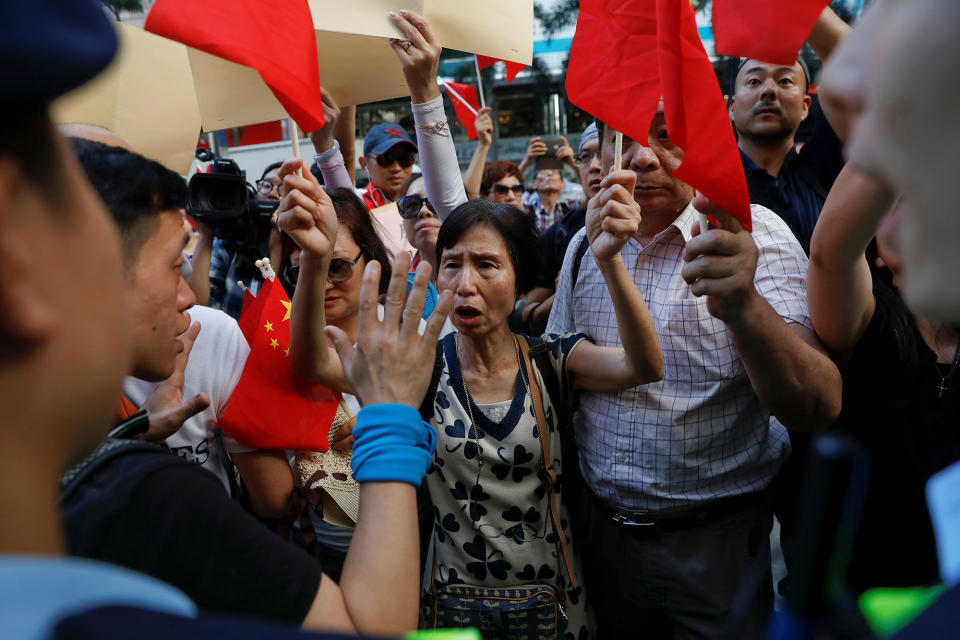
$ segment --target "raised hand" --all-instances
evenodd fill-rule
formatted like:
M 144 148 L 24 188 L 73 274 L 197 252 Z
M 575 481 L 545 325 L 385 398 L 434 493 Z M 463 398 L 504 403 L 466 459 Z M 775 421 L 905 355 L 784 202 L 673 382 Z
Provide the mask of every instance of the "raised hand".
M 576 160 L 574 151 L 565 137 L 561 136 L 560 137 L 564 145 L 557 150 L 556 157 L 575 169 L 580 168 Z
M 736 218 L 706 198 L 698 197 L 693 202 L 695 208 L 700 212 L 712 217 L 719 224 L 719 228 L 713 228 L 702 234 L 698 225 L 694 225 L 691 241 L 687 241 L 683 256 L 686 263 L 680 273 L 696 296 L 707 296 L 707 307 L 711 315 L 727 323 L 739 320 L 751 301 L 759 295 L 754 285 L 755 275 L 759 258 L 759 252 L 752 236 Z
M 405 40 L 393 39 L 389 41 L 399 60 L 414 103 L 425 103 L 440 96 L 440 90 L 436 80 L 442 47 L 425 20 L 415 12 L 402 10 L 398 13 L 390 12 L 390 18 L 405 36 Z
M 193 344 L 201 329 L 200 322 L 195 322 L 177 339 L 181 346 L 181 350 L 177 357 L 174 372 L 170 377 L 158 384 L 144 403 L 143 408 L 147 410 L 149 421 L 148 431 L 140 437 L 143 441 L 160 442 L 176 433 L 186 420 L 206 409 L 210 404 L 210 397 L 205 393 L 198 393 L 184 403 L 183 393 L 185 369 Z
M 331 200 L 301 159 L 292 158 L 284 162 L 278 174 L 283 181 L 283 197 L 277 209 L 277 225 L 306 253 L 319 257 L 328 257 L 332 255 L 338 231 L 338 220 Z
M 364 272 L 360 297 L 359 328 L 356 348 L 340 328 L 328 326 L 324 330 L 332 341 L 343 364 L 344 372 L 362 406 L 384 403 L 406 404 L 417 409 L 424 398 L 432 376 L 437 340 L 452 303 L 450 291 L 442 293 L 422 335 L 418 331 L 431 270 L 430 265 L 423 261 L 418 267 L 409 298 L 405 294 L 410 253 L 400 252 L 395 261 L 386 297 L 383 322 L 379 320 L 377 306 L 380 265 L 375 261 L 369 262 Z
M 610 260 L 618 256 L 623 246 L 638 231 L 641 220 L 641 210 L 633 197 L 636 180 L 636 173 L 629 170 L 611 171 L 602 181 L 598 193 L 588 202 L 586 218 L 586 233 L 593 253 L 598 263 Z
M 492 144 L 493 128 L 492 120 L 489 114 L 492 110 L 491 107 L 483 107 L 477 114 L 474 124 L 477 134 L 479 143 L 483 145 L 488 146 Z
M 332 148 L 335 133 L 334 129 L 340 115 L 340 109 L 327 90 L 322 88 L 321 91 L 323 108 L 325 123 L 322 128 L 310 133 L 309 136 L 316 152 L 320 154 Z

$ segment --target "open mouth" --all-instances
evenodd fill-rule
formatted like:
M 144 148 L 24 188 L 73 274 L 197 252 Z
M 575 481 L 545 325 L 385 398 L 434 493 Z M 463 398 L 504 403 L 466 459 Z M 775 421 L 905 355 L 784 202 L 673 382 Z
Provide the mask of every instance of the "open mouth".
M 455 312 L 458 318 L 469 321 L 479 317 L 481 315 L 480 311 L 474 308 L 466 306 L 456 307 Z

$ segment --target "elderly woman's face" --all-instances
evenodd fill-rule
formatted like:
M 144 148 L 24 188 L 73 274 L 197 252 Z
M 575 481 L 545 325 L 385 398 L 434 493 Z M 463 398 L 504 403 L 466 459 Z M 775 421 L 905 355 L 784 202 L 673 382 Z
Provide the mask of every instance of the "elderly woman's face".
M 499 232 L 485 224 L 471 228 L 463 234 L 457 243 L 444 251 L 440 262 L 437 286 L 439 291 L 450 290 L 453 295 L 452 322 L 459 332 L 466 337 L 475 337 L 487 334 L 503 325 L 513 310 L 516 298 L 516 274 L 505 242 Z
M 426 255 L 431 255 L 435 254 L 437 237 L 441 223 L 438 217 L 424 204 L 416 218 L 403 220 L 403 229 L 408 242 L 420 252 Z M 412 182 L 405 195 L 415 195 L 421 197 L 426 197 L 424 178 L 420 178 Z

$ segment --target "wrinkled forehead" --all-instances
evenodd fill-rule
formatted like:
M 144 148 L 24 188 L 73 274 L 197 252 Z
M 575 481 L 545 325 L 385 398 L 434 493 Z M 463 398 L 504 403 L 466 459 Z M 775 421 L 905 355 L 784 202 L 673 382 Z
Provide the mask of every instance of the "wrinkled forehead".
M 734 80 L 739 86 L 744 79 L 752 75 L 761 75 L 766 76 L 787 73 L 793 73 L 796 79 L 806 79 L 805 71 L 798 60 L 791 66 L 765 62 L 752 58 L 740 59 Z

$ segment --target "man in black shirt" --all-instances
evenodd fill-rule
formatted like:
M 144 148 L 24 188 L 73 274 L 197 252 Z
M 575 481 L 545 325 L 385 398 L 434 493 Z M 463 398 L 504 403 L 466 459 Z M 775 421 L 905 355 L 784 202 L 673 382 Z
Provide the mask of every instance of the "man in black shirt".
M 813 229 L 826 196 L 843 163 L 841 142 L 818 107 L 814 108 L 814 127 L 812 137 L 797 152 L 795 136 L 800 125 L 810 114 L 811 99 L 809 95 L 810 75 L 806 66 L 800 59 L 792 66 L 777 65 L 753 59 L 741 59 L 732 78 L 729 107 L 730 116 L 736 130 L 751 201 L 771 209 L 784 219 L 808 254 Z M 829 7 L 824 9 L 809 38 L 809 43 L 824 62 L 850 28 Z

